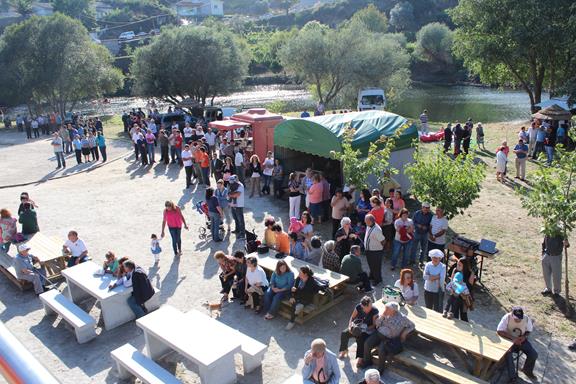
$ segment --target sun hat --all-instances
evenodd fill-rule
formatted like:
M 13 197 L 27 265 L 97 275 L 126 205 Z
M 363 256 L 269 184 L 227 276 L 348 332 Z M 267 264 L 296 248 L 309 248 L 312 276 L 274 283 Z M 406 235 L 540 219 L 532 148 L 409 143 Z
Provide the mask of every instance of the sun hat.
M 428 256 L 431 258 L 438 258 L 442 259 L 444 256 L 444 252 L 438 249 L 434 249 L 429 251 Z
M 31 248 L 28 244 L 22 244 L 18 246 L 18 251 L 20 252 L 28 250 L 32 249 Z

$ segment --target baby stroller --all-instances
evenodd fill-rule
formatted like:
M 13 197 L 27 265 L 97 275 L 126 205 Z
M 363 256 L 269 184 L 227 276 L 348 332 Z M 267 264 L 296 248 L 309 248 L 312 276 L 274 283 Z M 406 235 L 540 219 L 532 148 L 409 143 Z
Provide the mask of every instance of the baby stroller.
M 211 222 L 207 203 L 203 201 L 199 201 L 195 206 L 198 213 L 205 216 L 205 222 L 204 226 L 199 226 L 199 239 L 204 240 L 211 236 Z M 222 223 L 219 228 L 220 233 L 220 238 L 223 238 L 225 235 L 225 231 L 224 226 Z
M 246 231 L 246 240 L 245 249 L 247 254 L 250 254 L 255 252 L 258 250 L 258 246 L 262 244 L 261 243 L 258 239 L 257 241 L 258 236 L 255 234 L 255 230 L 251 230 L 253 231 Z

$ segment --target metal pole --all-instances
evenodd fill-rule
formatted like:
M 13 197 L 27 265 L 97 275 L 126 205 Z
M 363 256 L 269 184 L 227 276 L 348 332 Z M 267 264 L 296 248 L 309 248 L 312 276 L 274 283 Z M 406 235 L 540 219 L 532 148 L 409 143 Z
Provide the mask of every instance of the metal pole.
M 58 384 L 60 383 L 24 346 L 6 327 L 1 321 L 0 324 L 0 374 L 2 374 L 9 384 Z

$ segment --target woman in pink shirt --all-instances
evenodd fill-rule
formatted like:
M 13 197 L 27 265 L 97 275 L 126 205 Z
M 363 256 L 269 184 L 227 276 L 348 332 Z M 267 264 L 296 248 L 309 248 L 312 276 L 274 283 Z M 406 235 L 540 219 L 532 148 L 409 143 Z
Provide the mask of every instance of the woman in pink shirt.
M 396 190 L 394 193 L 394 197 L 392 198 L 393 206 L 393 211 L 396 219 L 400 217 L 400 211 L 405 208 L 405 203 L 403 199 L 402 198 L 402 194 L 400 190 Z
M 313 178 L 313 183 L 310 187 L 307 192 L 308 196 L 308 200 L 310 204 L 309 210 L 313 220 L 317 220 L 317 224 L 321 224 L 322 208 L 323 190 L 323 186 L 320 179 L 320 176 L 316 174 Z
M 148 129 L 145 138 L 147 146 L 148 159 L 150 164 L 153 164 L 155 161 L 155 145 L 156 137 L 152 132 L 150 129 Z
M 163 215 L 163 219 L 161 235 L 164 238 L 166 224 L 167 224 L 172 240 L 172 244 L 175 257 L 182 255 L 181 244 L 181 229 L 183 224 L 186 231 L 188 228 L 183 215 L 179 207 L 175 205 L 172 201 L 165 201 L 165 209 Z

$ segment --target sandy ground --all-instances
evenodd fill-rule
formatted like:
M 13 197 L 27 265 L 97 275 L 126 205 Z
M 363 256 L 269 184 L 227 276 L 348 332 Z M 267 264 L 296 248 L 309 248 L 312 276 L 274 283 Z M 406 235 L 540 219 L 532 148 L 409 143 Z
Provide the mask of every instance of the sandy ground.
M 132 155 L 105 166 L 69 177 L 22 187 L 0 189 L 0 205 L 17 211 L 19 193 L 26 190 L 37 203 L 40 227 L 45 234 L 64 240 L 68 230 L 75 229 L 85 241 L 94 260 L 101 260 L 108 249 L 121 256 L 129 256 L 149 271 L 153 284 L 161 290 L 161 302 L 185 311 L 193 309 L 206 310 L 200 305 L 207 300 L 212 301 L 219 299 L 218 268 L 211 256 L 218 249 L 230 251 L 243 248 L 244 243 L 236 241 L 233 235 L 227 235 L 226 241 L 217 246 L 198 240 L 198 226 L 203 225 L 203 218 L 193 210 L 193 203 L 203 198 L 204 188 L 184 190 L 183 172 L 177 167 L 159 165 L 144 167 L 134 163 Z M 132 322 L 110 331 L 98 329 L 99 337 L 86 345 L 78 345 L 64 322 L 45 317 L 39 301 L 31 292 L 21 293 L 4 278 L 0 278 L 0 320 L 64 383 L 118 383 L 109 352 L 128 342 L 141 350 L 144 345 L 143 333 Z M 303 354 L 314 337 L 323 337 L 331 350 L 337 351 L 340 331 L 345 327 L 351 311 L 359 297 L 351 297 L 338 306 L 302 326 L 297 326 L 291 331 L 284 331 L 286 320 L 279 318 L 269 322 L 231 303 L 223 311 L 219 320 L 269 345 L 269 349 L 261 368 L 246 376 L 241 371 L 241 363 L 237 361 L 238 382 L 279 384 L 301 369 Z M 536 367 L 538 378 L 544 383 L 570 383 L 576 375 L 575 355 L 565 349 L 567 339 L 558 339 L 537 328 L 533 341 L 541 356 Z M 183 233 L 183 256 L 178 260 L 171 256 L 169 238 L 161 241 L 164 249 L 159 268 L 153 268 L 153 259 L 149 251 L 150 233 L 160 233 L 164 200 L 173 200 L 183 207 L 191 231 Z M 3 167 L 19 169 L 21 174 L 47 175 L 55 165 L 46 160 L 46 142 L 40 141 L 12 146 L 0 145 L 0 157 Z M 269 213 L 286 222 L 287 203 L 265 198 L 247 199 L 246 220 L 248 229 L 254 228 L 262 236 L 262 221 Z M 470 315 L 471 320 L 494 329 L 505 310 L 490 295 L 480 293 L 478 309 Z M 199 383 L 193 364 L 184 362 L 178 355 L 171 355 L 161 363 L 186 383 Z M 341 383 L 355 383 L 362 379 L 351 360 L 340 362 L 343 374 Z M 458 363 L 450 353 L 433 344 L 420 344 L 422 353 L 444 356 Z M 384 284 L 392 284 L 398 277 L 398 271 L 391 273 L 386 260 Z M 6 156 L 6 151 L 27 152 L 27 162 L 21 162 L 16 156 Z M 84 302 L 83 307 L 96 317 L 100 310 L 91 302 Z M 387 371 L 385 383 L 395 383 L 405 380 Z M 318 226 L 315 231 L 325 233 L 328 227 Z M 0 134 L 0 144 L 4 142 L 4 134 Z M 490 280 L 492 270 L 486 269 Z M 196 331 L 191 323 L 190 333 Z M 353 346 L 350 350 L 352 357 L 355 351 Z

